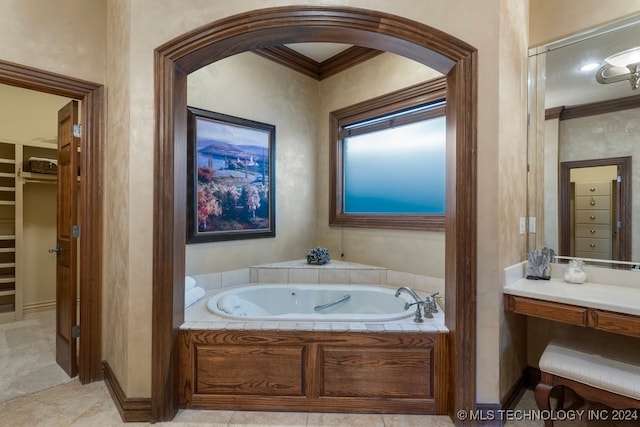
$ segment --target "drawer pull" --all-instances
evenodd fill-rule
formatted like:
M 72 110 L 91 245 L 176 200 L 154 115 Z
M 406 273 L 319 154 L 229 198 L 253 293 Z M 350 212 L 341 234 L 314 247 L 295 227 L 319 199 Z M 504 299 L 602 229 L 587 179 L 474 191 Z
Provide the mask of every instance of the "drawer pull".
M 591 248 L 595 248 L 596 246 L 596 244 L 591 244 L 589 245 Z
M 593 196 L 590 201 L 590 205 L 593 206 L 596 204 L 595 199 L 594 201 Z
M 591 192 L 595 192 L 596 189 L 593 187 L 591 187 L 590 190 Z
M 589 218 L 592 220 L 595 220 L 596 218 L 596 216 L 595 215 L 591 215 Z
M 596 232 L 597 231 L 593 229 L 591 230 L 590 231 L 591 234 L 595 234 Z

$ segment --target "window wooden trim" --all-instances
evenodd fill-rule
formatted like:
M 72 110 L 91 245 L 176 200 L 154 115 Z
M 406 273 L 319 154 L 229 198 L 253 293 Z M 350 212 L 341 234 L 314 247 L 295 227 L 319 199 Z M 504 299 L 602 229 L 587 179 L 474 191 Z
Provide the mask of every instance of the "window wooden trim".
M 360 214 L 344 213 L 343 172 L 343 135 L 341 131 L 344 126 L 405 109 L 446 98 L 446 79 L 442 77 L 423 83 L 418 84 L 341 109 L 330 113 L 330 154 L 329 158 L 330 180 L 330 199 L 329 226 L 344 226 L 370 228 L 382 228 L 439 231 L 445 230 L 445 214 Z

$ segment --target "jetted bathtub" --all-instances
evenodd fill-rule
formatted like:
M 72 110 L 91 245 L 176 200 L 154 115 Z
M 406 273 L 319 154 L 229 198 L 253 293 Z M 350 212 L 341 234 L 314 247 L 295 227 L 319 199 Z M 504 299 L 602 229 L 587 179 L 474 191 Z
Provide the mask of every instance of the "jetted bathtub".
M 180 407 L 187 408 L 230 410 L 251 410 L 420 414 L 446 414 L 448 409 L 448 330 L 444 327 L 442 312 L 422 323 L 413 323 L 414 305 L 405 310 L 405 304 L 414 302 L 412 297 L 404 292 L 395 298 L 396 288 L 367 285 L 301 284 L 272 284 L 256 283 L 223 290 L 206 301 L 207 309 L 201 304 L 194 308 L 203 316 L 181 328 L 178 345 L 180 350 L 179 389 Z M 220 322 L 218 316 L 224 316 L 228 321 Z
M 401 319 L 414 315 L 415 307 L 405 308 L 405 304 L 415 302 L 408 294 L 402 293 L 399 297 L 395 297 L 395 289 L 368 285 L 306 284 L 254 284 L 233 288 L 211 297 L 207 303 L 207 308 L 217 315 L 234 319 L 260 320 L 319 321 L 381 322 Z

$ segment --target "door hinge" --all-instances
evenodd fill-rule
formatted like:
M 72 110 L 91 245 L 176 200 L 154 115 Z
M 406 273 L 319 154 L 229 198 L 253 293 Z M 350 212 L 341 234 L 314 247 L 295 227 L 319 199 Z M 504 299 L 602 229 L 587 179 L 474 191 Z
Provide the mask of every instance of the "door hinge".
M 620 183 L 622 182 L 622 176 L 617 176 L 617 182 Z
M 80 238 L 81 231 L 80 230 L 80 225 L 73 225 L 72 230 L 72 237 L 75 238 Z
M 71 331 L 72 338 L 79 338 L 80 334 L 80 326 L 78 325 L 73 325 Z
M 81 136 L 82 128 L 82 124 L 74 124 L 73 127 L 73 136 L 77 138 L 80 138 Z
M 621 221 L 616 221 L 616 228 L 620 229 L 622 225 L 621 226 Z

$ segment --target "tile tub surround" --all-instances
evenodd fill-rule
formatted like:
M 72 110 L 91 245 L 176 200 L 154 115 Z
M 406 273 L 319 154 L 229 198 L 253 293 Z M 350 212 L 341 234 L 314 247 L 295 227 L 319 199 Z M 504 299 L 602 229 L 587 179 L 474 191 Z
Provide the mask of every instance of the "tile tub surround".
M 444 311 L 439 306 L 439 312 L 434 314 L 434 319 L 424 319 L 424 323 L 415 323 L 412 315 L 403 319 L 385 322 L 339 322 L 311 321 L 307 322 L 295 321 L 259 321 L 230 319 L 219 316 L 209 311 L 206 305 L 209 298 L 222 291 L 222 289 L 206 291 L 204 298 L 185 310 L 185 320 L 180 329 L 185 330 L 243 330 L 322 331 L 359 332 L 415 332 L 419 331 L 426 332 L 448 332 L 444 322 Z M 426 295 L 419 293 L 421 297 Z
M 361 331 L 388 331 L 392 332 L 405 331 L 449 332 L 444 323 L 444 279 L 393 271 L 386 268 L 355 263 L 333 260 L 323 265 L 310 265 L 303 259 L 274 263 L 262 264 L 243 269 L 192 276 L 200 287 L 206 290 L 205 297 L 185 310 L 185 321 L 180 329 L 250 330 Z M 352 284 L 375 285 L 396 289 L 400 286 L 410 286 L 423 298 L 438 291 L 439 313 L 435 314 L 433 319 L 427 319 L 421 324 L 413 322 L 413 315 L 401 320 L 386 322 L 299 322 L 273 321 L 259 322 L 248 320 L 236 320 L 215 315 L 206 308 L 207 301 L 214 295 L 231 287 L 240 286 L 252 283 L 339 284 Z
M 296 260 L 252 266 L 248 268 L 222 272 L 197 275 L 191 276 L 196 280 L 197 285 L 208 291 L 218 289 L 250 283 L 261 283 L 360 284 L 381 285 L 391 287 L 408 286 L 425 296 L 438 292 L 438 302 L 444 308 L 445 279 L 391 270 L 387 268 L 334 260 L 324 265 L 309 265 L 305 259 Z

